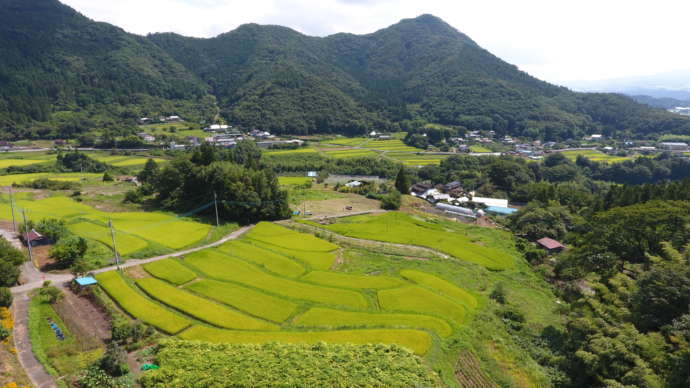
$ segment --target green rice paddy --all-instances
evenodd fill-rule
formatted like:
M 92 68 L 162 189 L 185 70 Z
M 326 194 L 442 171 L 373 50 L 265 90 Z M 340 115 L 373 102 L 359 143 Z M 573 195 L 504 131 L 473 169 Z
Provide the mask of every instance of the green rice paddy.
M 48 162 L 46 160 L 26 159 L 0 159 L 0 169 L 8 168 L 12 166 L 19 167 Z
M 295 313 L 298 307 L 298 304 L 285 299 L 272 296 L 262 292 L 256 291 L 250 288 L 231 283 L 212 280 L 202 280 L 189 284 L 186 288 L 210 299 L 226 304 L 257 317 L 279 323 L 284 321 Z
M 189 282 L 193 280 L 197 277 L 195 273 L 182 264 L 178 260 L 172 259 L 166 259 L 146 264 L 143 266 L 146 271 L 157 278 L 167 281 L 175 285 L 181 285 Z
M 451 335 L 453 330 L 451 326 L 444 320 L 435 317 L 418 314 L 398 314 L 376 313 L 356 312 L 346 311 L 324 308 L 312 308 L 305 313 L 297 317 L 293 322 L 297 325 L 307 327 L 337 328 L 350 327 L 375 327 L 379 326 L 404 327 L 430 330 L 441 336 L 445 337 Z
M 151 246 L 159 246 L 169 249 L 178 249 L 195 244 L 207 237 L 211 229 L 210 225 L 180 218 L 174 215 L 158 212 L 104 212 L 64 196 L 56 196 L 37 200 L 26 199 L 19 197 L 15 200 L 17 210 L 25 209 L 29 218 L 36 221 L 45 218 L 61 218 L 65 220 L 69 229 L 76 234 L 102 243 L 112 248 L 112 240 L 108 227 L 108 221 L 112 220 L 116 234 L 116 243 L 118 251 L 123 255 L 128 255 Z M 11 208 L 7 195 L 3 193 L 0 197 L 0 219 L 12 220 Z
M 253 332 L 225 330 L 201 326 L 194 326 L 178 336 L 186 340 L 199 340 L 211 342 L 232 343 L 262 343 L 273 342 L 296 343 L 306 343 L 311 344 L 320 342 L 361 344 L 378 343 L 397 344 L 407 348 L 420 355 L 426 353 L 432 345 L 431 337 L 425 331 L 404 329 L 374 329 L 352 330 L 324 331 L 300 332 L 285 331 L 281 332 Z
M 185 255 L 182 259 L 168 259 L 144 265 L 145 270 L 156 277 L 135 279 L 129 284 L 116 272 L 98 275 L 98 279 L 107 291 L 128 313 L 169 333 L 176 333 L 179 338 L 234 343 L 292 342 L 377 343 L 399 344 L 419 354 L 427 353 L 432 344 L 432 335 L 448 338 L 465 319 L 466 307 L 449 299 L 461 294 L 474 300 L 470 294 L 448 282 L 420 271 L 407 271 L 402 276 L 351 274 L 316 268 L 300 259 L 306 253 L 330 257 L 338 246 L 309 234 L 300 233 L 272 223 L 260 223 L 239 239 L 211 248 Z M 175 325 L 155 319 L 144 307 L 154 310 L 169 309 L 167 317 L 189 317 Z M 180 328 L 192 322 L 203 322 L 180 332 Z
M 175 287 L 163 281 L 153 278 L 144 278 L 136 280 L 136 284 L 150 296 L 171 307 L 195 318 L 213 325 L 224 328 L 250 330 L 278 330 L 276 325 L 254 318 L 204 298 Z
M 379 215 L 369 215 L 341 218 L 335 223 L 323 227 L 343 235 L 356 238 L 373 239 L 381 241 L 417 245 L 441 251 L 459 259 L 481 265 L 487 268 L 497 270 L 510 268 L 514 265 L 512 257 L 497 249 L 480 244 L 480 240 L 475 242 L 471 236 L 466 235 L 467 227 L 457 223 L 447 222 L 443 225 L 436 222 L 427 221 L 401 212 L 391 212 Z
M 126 283 L 117 271 L 112 271 L 96 275 L 99 284 L 118 305 L 125 311 L 138 319 L 155 327 L 169 334 L 174 334 L 182 330 L 190 325 L 191 321 L 153 302 L 136 291 Z
M 616 156 L 603 153 L 597 150 L 589 149 L 583 150 L 572 150 L 562 151 L 561 153 L 569 159 L 575 161 L 579 155 L 583 156 L 593 161 L 600 162 L 612 163 L 616 163 L 634 159 L 634 157 L 627 156 L 625 157 Z
M 388 311 L 400 311 L 434 315 L 448 320 L 457 324 L 462 324 L 465 319 L 466 312 L 463 306 L 424 288 L 416 286 L 407 286 L 405 287 L 378 291 L 378 300 L 382 309 Z
M 279 184 L 284 186 L 297 185 L 303 185 L 308 183 L 312 181 L 312 178 L 306 177 L 297 177 L 280 176 L 278 179 Z

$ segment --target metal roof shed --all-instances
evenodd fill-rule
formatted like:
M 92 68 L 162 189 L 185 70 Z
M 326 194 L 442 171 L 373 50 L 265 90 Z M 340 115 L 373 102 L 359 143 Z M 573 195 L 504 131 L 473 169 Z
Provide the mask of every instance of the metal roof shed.
M 87 277 L 76 278 L 75 281 L 79 286 L 83 287 L 97 284 L 97 280 L 94 278 L 89 276 Z

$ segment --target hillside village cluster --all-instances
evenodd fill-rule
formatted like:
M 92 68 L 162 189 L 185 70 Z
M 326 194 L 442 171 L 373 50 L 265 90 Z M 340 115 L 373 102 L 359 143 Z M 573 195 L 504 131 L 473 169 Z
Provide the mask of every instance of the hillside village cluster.
M 507 135 L 502 137 L 498 136 L 494 130 L 488 131 L 469 131 L 463 137 L 451 137 L 448 142 L 450 147 L 446 153 L 468 153 L 474 156 L 493 156 L 508 155 L 519 156 L 535 160 L 541 159 L 545 154 L 555 151 L 585 149 L 597 149 L 607 154 L 623 156 L 633 152 L 645 154 L 650 154 L 663 151 L 676 152 L 685 152 L 690 150 L 690 146 L 686 142 L 646 141 L 621 141 L 609 138 L 602 134 L 591 134 L 579 140 L 575 139 L 564 142 L 547 141 L 543 142 L 539 140 L 527 141 Z M 260 148 L 287 147 L 299 147 L 305 144 L 303 140 L 293 138 L 285 139 L 279 138 L 267 131 L 256 129 L 242 131 L 237 127 L 226 124 L 209 124 L 202 129 L 208 134 L 204 137 L 194 136 L 186 136 L 184 144 L 178 144 L 171 142 L 166 145 L 173 149 L 182 149 L 199 145 L 204 142 L 227 148 L 234 147 L 238 141 L 245 139 L 253 139 Z M 180 116 L 172 115 L 156 119 L 146 118 L 139 119 L 139 125 L 185 122 Z M 153 134 L 142 131 L 137 134 L 140 139 L 146 143 L 155 144 L 158 138 Z M 383 132 L 371 131 L 367 137 L 378 140 L 390 140 L 394 136 Z M 473 152 L 473 146 L 480 146 L 488 149 L 481 152 Z

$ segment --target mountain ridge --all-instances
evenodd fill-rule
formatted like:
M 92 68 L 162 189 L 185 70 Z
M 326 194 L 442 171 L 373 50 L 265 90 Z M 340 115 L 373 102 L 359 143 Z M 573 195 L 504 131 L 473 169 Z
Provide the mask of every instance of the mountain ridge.
M 216 117 L 216 103 L 223 119 L 244 127 L 258 127 L 278 133 L 302 134 L 327 133 L 359 135 L 370 130 L 413 130 L 428 121 L 461 129 L 486 129 L 502 134 L 559 141 L 593 132 L 646 138 L 670 131 L 690 134 L 690 122 L 614 94 L 582 94 L 539 80 L 488 52 L 467 36 L 435 16 L 427 14 L 408 19 L 366 35 L 339 33 L 323 37 L 310 37 L 287 27 L 249 23 L 211 38 L 190 38 L 174 33 L 158 33 L 145 36 L 134 35 L 106 23 L 94 22 L 56 0 L 6 0 L 0 7 L 0 49 L 10 54 L 0 60 L 0 125 L 2 136 L 41 136 L 40 122 L 58 122 L 60 117 L 81 114 L 80 121 L 126 133 L 140 115 L 179 114 L 194 121 L 210 121 Z

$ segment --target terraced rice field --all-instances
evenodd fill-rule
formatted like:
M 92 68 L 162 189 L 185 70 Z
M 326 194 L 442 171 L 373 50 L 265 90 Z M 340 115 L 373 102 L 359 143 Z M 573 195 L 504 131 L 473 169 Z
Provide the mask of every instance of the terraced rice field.
M 358 137 L 356 138 L 339 138 L 331 140 L 326 140 L 320 143 L 325 144 L 330 144 L 346 146 L 352 146 L 356 147 L 361 146 L 366 143 L 370 141 L 370 138 Z
M 386 290 L 382 290 L 378 292 L 378 300 L 382 309 L 388 311 L 401 311 L 415 313 L 427 314 L 440 317 L 460 325 L 464 322 L 466 311 L 463 306 L 424 288 L 416 286 L 407 286 L 399 288 Z
M 379 215 L 369 215 L 341 218 L 335 223 L 323 227 L 338 233 L 351 237 L 367 239 L 368 238 L 388 242 L 417 245 L 435 249 L 448 254 L 456 258 L 497 270 L 510 268 L 514 265 L 512 257 L 497 249 L 483 245 L 478 241 L 474 241 L 459 230 L 459 232 L 446 230 L 450 228 L 463 228 L 459 225 L 451 223 L 442 224 L 434 223 L 400 212 L 390 212 Z
M 278 330 L 277 326 L 251 317 L 219 304 L 211 301 L 207 299 L 177 288 L 163 281 L 153 278 L 144 278 L 136 281 L 137 285 L 150 296 L 171 307 L 197 319 L 219 327 L 234 329 L 261 330 Z
M 376 151 L 367 149 L 353 148 L 346 148 L 342 149 L 329 149 L 321 151 L 327 156 L 338 159 L 339 158 L 369 157 L 375 157 L 379 155 Z
M 190 325 L 191 321 L 178 314 L 176 314 L 160 305 L 153 302 L 127 284 L 117 271 L 108 272 L 96 275 L 99 284 L 118 305 L 129 314 L 167 333 L 172 334 L 179 332 Z
M 240 285 L 212 280 L 204 280 L 190 284 L 186 288 L 206 297 L 231 306 L 255 316 L 277 323 L 283 322 L 295 313 L 299 305 L 286 299 L 276 297 Z
M 399 139 L 393 139 L 389 140 L 371 140 L 362 146 L 366 148 L 384 151 L 398 151 L 415 152 L 419 152 L 418 148 L 411 147 L 405 144 Z
M 28 159 L 0 159 L 0 169 L 8 168 L 9 167 L 14 166 L 18 167 L 22 166 L 26 166 L 34 164 L 45 163 L 50 162 L 46 160 Z
M 101 162 L 118 167 L 125 167 L 142 166 L 146 163 L 149 158 L 145 157 L 137 156 L 111 155 L 102 154 L 101 152 L 96 154 L 89 154 L 90 157 Z M 164 163 L 169 160 L 158 158 L 151 158 L 158 163 Z
M 305 267 L 301 264 L 290 258 L 280 254 L 272 252 L 271 250 L 262 248 L 256 244 L 252 244 L 247 240 L 241 241 L 230 241 L 218 247 L 217 249 L 230 255 L 246 260 L 264 268 L 265 269 L 276 274 L 292 278 L 302 275 L 305 271 Z
M 312 181 L 312 178 L 306 177 L 297 177 L 280 176 L 278 179 L 279 184 L 284 186 L 295 185 L 303 185 L 307 183 Z
M 44 178 L 59 181 L 68 181 L 77 182 L 83 179 L 90 180 L 100 180 L 104 174 L 86 173 L 29 173 L 27 174 L 17 174 L 0 176 L 0 186 L 9 186 L 15 183 L 20 183 L 29 182 L 37 179 Z
M 426 153 L 412 153 L 408 152 L 404 153 L 396 152 L 390 152 L 385 154 L 386 157 L 402 162 L 404 165 L 413 167 L 417 166 L 436 165 L 440 164 L 441 161 L 450 156 L 448 155 L 438 155 Z
M 470 151 L 470 152 L 477 153 L 488 153 L 492 152 L 491 150 L 483 146 L 477 145 L 472 145 L 469 147 Z
M 287 149 L 265 150 L 264 152 L 269 155 L 275 155 L 296 154 L 312 154 L 317 153 L 317 150 L 313 148 L 309 147 L 292 149 Z
M 601 152 L 597 150 L 569 150 L 560 152 L 565 156 L 572 161 L 575 161 L 579 155 L 581 155 L 593 161 L 600 162 L 612 163 L 616 163 L 634 159 L 634 157 L 626 156 L 628 157 L 622 157 L 606 154 Z
M 313 308 L 296 318 L 294 323 L 300 326 L 309 327 L 335 328 L 352 327 L 373 327 L 382 326 L 401 327 L 427 329 L 434 332 L 440 336 L 446 337 L 452 334 L 453 329 L 445 320 L 434 317 L 417 314 L 397 314 L 377 313 L 355 312 L 337 310 L 326 308 Z
M 143 266 L 146 271 L 157 278 L 167 281 L 178 286 L 189 282 L 193 280 L 197 277 L 195 273 L 175 259 L 166 259 L 146 264 Z
M 73 233 L 83 237 L 98 241 L 108 246 L 112 247 L 112 238 L 110 229 L 105 226 L 100 225 L 89 222 L 78 222 L 73 224 L 68 225 L 68 229 Z M 117 231 L 115 235 L 116 246 L 118 251 L 121 255 L 128 255 L 145 248 L 150 244 L 141 238 L 118 231 Z
M 182 339 L 235 343 L 295 342 L 314 343 L 321 341 L 337 343 L 376 343 L 399 344 L 419 354 L 426 354 L 432 345 L 432 338 L 450 336 L 477 302 L 473 296 L 450 282 L 424 272 L 410 270 L 385 276 L 342 273 L 324 269 L 316 269 L 299 258 L 306 252 L 327 257 L 331 260 L 338 246 L 309 234 L 299 233 L 275 224 L 261 223 L 239 239 L 220 246 L 189 254 L 181 259 L 169 259 L 144 265 L 145 270 L 156 277 L 125 280 L 116 271 L 98 275 L 98 280 L 112 298 L 128 313 L 168 333 L 175 333 Z
M 15 200 L 16 205 L 19 210 L 26 209 L 28 217 L 33 220 L 37 221 L 43 218 L 63 218 L 68 223 L 68 228 L 78 235 L 100 242 L 111 247 L 112 242 L 109 230 L 106 226 L 111 219 L 116 231 L 116 244 L 119 252 L 123 255 L 129 255 L 150 246 L 158 246 L 175 250 L 195 244 L 207 237 L 211 229 L 210 225 L 179 218 L 173 215 L 159 212 L 104 212 L 66 197 L 57 196 L 38 200 L 20 199 Z M 0 194 L 0 219 L 12 220 L 11 209 L 7 194 Z

